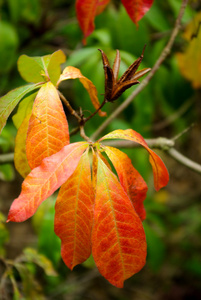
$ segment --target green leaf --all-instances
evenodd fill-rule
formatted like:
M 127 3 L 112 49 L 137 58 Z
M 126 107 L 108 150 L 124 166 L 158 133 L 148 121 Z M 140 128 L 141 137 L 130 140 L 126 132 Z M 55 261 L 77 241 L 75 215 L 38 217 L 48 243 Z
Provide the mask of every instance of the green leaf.
M 31 113 L 32 108 L 34 100 L 37 94 L 37 92 L 35 92 L 25 97 L 20 103 L 18 107 L 17 113 L 12 117 L 13 122 L 16 128 L 19 129 L 19 128 L 26 116 L 30 113 Z
M 26 55 L 21 55 L 18 60 L 18 70 L 23 79 L 28 82 L 38 83 L 39 82 L 43 82 L 45 81 L 46 67 L 42 57 L 30 57 Z
M 47 69 L 49 76 L 50 80 L 55 86 L 60 76 L 61 72 L 61 70 L 60 65 L 66 61 L 66 57 L 62 50 L 58 50 L 51 55 L 49 63 L 47 67 Z
M 21 99 L 28 93 L 38 88 L 42 85 L 30 84 L 29 85 L 23 86 L 15 89 L 11 91 L 4 96 L 0 98 L 0 133 L 5 125 L 8 118 L 10 114 Z
M 60 65 L 65 62 L 66 58 L 66 57 L 62 50 L 58 50 L 52 54 L 43 56 L 41 57 L 30 57 L 26 55 L 21 55 L 19 59 L 18 60 L 18 69 L 23 79 L 27 81 L 28 82 L 32 82 L 34 83 L 47 81 L 47 79 L 51 79 L 49 80 L 55 85 L 56 85 L 61 73 Z

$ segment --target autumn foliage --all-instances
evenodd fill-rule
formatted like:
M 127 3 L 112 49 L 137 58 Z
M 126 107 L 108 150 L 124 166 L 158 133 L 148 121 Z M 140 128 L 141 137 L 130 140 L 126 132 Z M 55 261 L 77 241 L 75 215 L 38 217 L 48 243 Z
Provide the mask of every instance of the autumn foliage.
M 93 0 L 95 1 L 87 0 L 76 0 L 76 6 L 77 16 L 79 23 L 84 35 L 84 43 L 86 43 L 86 37 L 88 37 L 93 31 L 95 27 L 94 22 L 96 15 L 100 14 L 106 7 L 109 4 L 110 0 Z M 143 17 L 145 13 L 149 10 L 153 3 L 153 0 L 121 0 L 121 1 L 125 8 L 129 16 L 133 22 L 137 25 L 139 20 Z
M 104 144 L 104 140 L 117 139 L 128 140 L 140 144 L 149 152 L 149 160 L 153 170 L 155 188 L 157 191 L 168 183 L 169 178 L 167 170 L 159 156 L 150 149 L 141 135 L 132 129 L 112 131 L 96 141 L 91 141 L 88 137 L 83 141 L 71 143 L 67 121 L 61 100 L 69 108 L 71 113 L 77 116 L 82 129 L 85 119 L 74 111 L 68 102 L 58 90 L 59 85 L 63 80 L 74 79 L 79 79 L 83 86 L 88 92 L 93 105 L 101 117 L 106 115 L 101 111 L 96 89 L 92 82 L 77 69 L 71 66 L 65 68 L 61 75 L 60 66 L 65 60 L 65 54 L 60 50 L 52 54 L 41 57 L 29 57 L 23 54 L 18 61 L 18 68 L 21 75 L 29 84 L 12 91 L 0 99 L 0 129 L 2 130 L 11 112 L 21 99 L 17 112 L 12 118 L 18 131 L 16 138 L 14 162 L 17 170 L 25 178 L 19 198 L 15 199 L 10 209 L 7 221 L 20 222 L 27 220 L 35 213 L 41 203 L 60 188 L 55 207 L 55 232 L 61 240 L 61 254 L 65 263 L 71 270 L 78 264 L 82 263 L 92 254 L 100 273 L 111 283 L 117 287 L 123 287 L 124 280 L 141 270 L 146 261 L 146 240 L 142 222 L 146 216 L 143 203 L 147 192 L 147 185 L 126 154 L 115 148 Z M 101 50 L 105 75 L 105 102 L 114 101 L 124 90 L 137 83 L 137 79 L 147 73 L 150 69 L 145 69 L 136 73 L 143 55 L 118 79 L 120 56 L 118 52 L 112 69 L 104 52 Z M 99 3 L 95 10 L 102 10 L 109 1 L 93 1 Z M 137 5 L 144 1 L 122 1 L 126 8 L 133 2 Z M 136 22 L 146 9 L 139 13 Z M 148 8 L 153 1 L 147 1 Z M 81 1 L 77 1 L 78 8 Z M 90 32 L 86 31 L 85 36 Z M 85 5 L 87 1 L 82 1 Z

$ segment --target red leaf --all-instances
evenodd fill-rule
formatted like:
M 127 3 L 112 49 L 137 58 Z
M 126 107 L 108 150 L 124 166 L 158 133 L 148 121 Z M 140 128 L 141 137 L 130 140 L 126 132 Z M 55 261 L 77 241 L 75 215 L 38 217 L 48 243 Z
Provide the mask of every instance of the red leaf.
M 82 156 L 76 169 L 69 179 L 62 185 L 56 202 L 55 211 L 55 232 L 60 238 L 62 242 L 61 247 L 61 255 L 66 265 L 72 270 L 74 266 L 85 261 L 91 255 L 91 232 L 93 221 L 93 212 L 94 196 L 91 178 L 89 155 L 87 150 Z
M 61 101 L 60 101 L 57 90 L 50 81 L 42 86 L 38 93 L 34 102 L 32 113 L 29 123 L 29 127 L 27 135 L 26 146 L 27 159 L 31 168 L 32 169 L 40 165 L 44 158 L 56 153 L 61 150 L 63 146 L 69 144 L 69 138 L 68 125 Z
M 96 15 L 102 12 L 110 0 L 76 0 L 76 7 L 77 17 L 80 27 L 84 34 L 84 38 L 83 42 L 86 43 L 86 37 L 90 35 L 93 32 L 94 28 L 94 20 Z
M 147 186 L 145 182 L 137 170 L 134 168 L 130 159 L 126 154 L 115 148 L 106 146 L 104 149 L 106 153 L 112 162 L 116 170 L 121 184 L 125 191 L 128 195 L 132 202 L 137 213 L 140 217 L 143 222 L 144 218 L 145 220 L 146 214 L 144 207 L 143 202 L 146 197 L 147 190 Z
M 149 159 L 152 166 L 154 177 L 154 182 L 155 188 L 157 191 L 161 188 L 167 185 L 167 184 L 169 180 L 169 175 L 167 170 L 163 162 L 157 154 L 149 148 L 147 144 L 141 135 L 135 131 L 131 129 L 127 129 L 129 130 L 116 130 L 106 135 L 99 140 L 100 141 L 107 139 L 124 139 L 132 141 L 141 144 L 148 151 L 150 155 Z
M 145 263 L 146 257 L 146 243 L 145 236 L 141 220 L 140 219 L 133 207 L 130 200 L 116 177 L 109 169 L 99 157 L 98 160 L 98 164 L 97 185 L 94 216 L 94 224 L 92 234 L 92 253 L 96 264 L 101 274 L 111 283 L 117 287 L 123 287 L 123 281 L 141 270 Z
M 136 24 L 137 24 L 139 20 L 143 17 L 145 13 L 149 10 L 153 3 L 153 0 L 121 0 L 121 1 L 125 8 L 132 21 Z
M 9 213 L 7 222 L 9 221 L 20 222 L 24 221 L 33 215 L 37 209 L 39 205 L 63 184 L 72 174 L 76 168 L 82 154 L 89 145 L 85 142 L 81 142 L 77 143 L 74 143 L 63 147 L 60 151 L 53 155 L 43 160 L 40 166 L 32 170 L 30 174 L 27 176 L 22 185 L 22 190 L 20 195 L 12 204 Z

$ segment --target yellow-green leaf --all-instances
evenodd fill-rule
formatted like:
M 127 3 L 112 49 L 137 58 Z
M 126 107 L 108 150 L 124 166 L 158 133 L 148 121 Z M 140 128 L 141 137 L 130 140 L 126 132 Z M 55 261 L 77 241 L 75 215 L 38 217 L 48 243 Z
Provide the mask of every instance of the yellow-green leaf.
M 26 140 L 29 123 L 29 118 L 30 120 L 31 113 L 26 116 L 26 117 L 19 128 L 16 137 L 15 142 L 14 161 L 15 166 L 16 170 L 20 173 L 20 175 L 24 178 L 29 174 L 31 170 L 29 165 L 28 162 L 26 152 Z

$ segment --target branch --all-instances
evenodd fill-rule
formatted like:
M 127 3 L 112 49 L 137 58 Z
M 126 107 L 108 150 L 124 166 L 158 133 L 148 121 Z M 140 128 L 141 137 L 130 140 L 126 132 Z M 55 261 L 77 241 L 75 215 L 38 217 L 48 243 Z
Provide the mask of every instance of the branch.
M 94 133 L 91 137 L 92 140 L 96 140 L 97 138 L 104 129 L 109 125 L 111 121 L 119 115 L 124 109 L 128 107 L 128 106 L 139 93 L 145 88 L 160 66 L 166 58 L 170 52 L 173 45 L 175 39 L 180 29 L 181 25 L 181 20 L 188 2 L 188 0 L 183 0 L 181 6 L 178 16 L 176 20 L 175 25 L 169 40 L 166 46 L 163 50 L 160 56 L 151 70 L 147 76 L 130 96 L 112 113 L 101 125 Z
M 14 153 L 8 153 L 6 154 L 0 154 L 0 165 L 3 164 L 13 162 L 14 158 Z
M 156 148 L 161 150 L 165 152 L 171 157 L 183 165 L 192 170 L 200 174 L 201 174 L 201 165 L 191 160 L 183 155 L 174 148 L 175 144 L 175 143 L 174 139 L 169 139 L 162 137 L 158 137 L 160 138 L 152 139 L 145 139 L 146 142 L 150 148 Z M 114 141 L 104 141 L 104 144 L 107 145 L 119 148 L 130 148 L 141 147 L 140 144 L 134 142 L 121 140 L 122 141 L 118 141 L 112 140 Z
M 150 139 L 145 139 L 146 142 L 150 148 L 154 148 L 159 149 L 165 152 L 174 159 L 183 165 L 196 172 L 200 174 L 201 174 L 201 165 L 191 160 L 180 153 L 174 148 L 175 144 L 175 140 L 173 139 L 169 139 L 162 137 L 158 137 L 160 138 Z M 112 140 L 110 141 L 104 141 L 103 144 L 106 145 L 115 147 L 120 148 L 134 148 L 141 147 L 139 144 L 134 142 L 123 140 L 115 141 L 117 140 Z M 7 154 L 1 154 L 0 157 L 0 164 L 3 164 L 13 162 L 14 157 L 14 153 L 11 153 Z M 86 141 L 91 142 L 85 134 L 83 130 L 83 127 L 81 125 L 81 135 Z
M 185 166 L 194 171 L 200 174 L 201 174 L 201 165 L 200 165 L 197 163 L 191 160 L 183 155 L 174 148 L 170 148 L 172 149 L 167 150 L 167 153 L 174 159 Z

